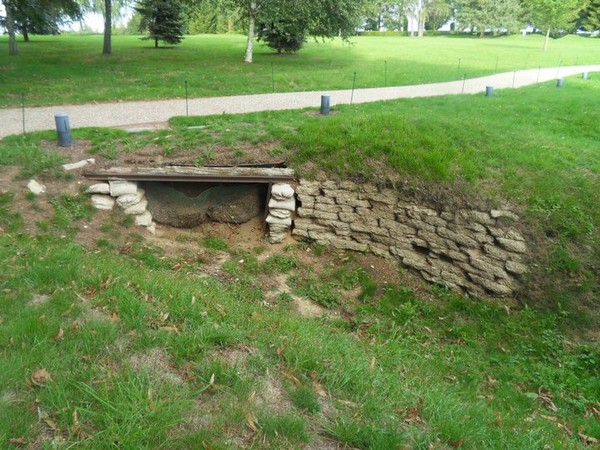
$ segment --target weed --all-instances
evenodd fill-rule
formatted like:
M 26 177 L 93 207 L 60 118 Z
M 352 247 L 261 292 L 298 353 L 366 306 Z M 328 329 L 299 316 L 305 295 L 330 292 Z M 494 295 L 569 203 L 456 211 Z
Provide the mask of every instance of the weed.
M 321 410 L 321 406 L 318 399 L 317 395 L 310 386 L 302 385 L 290 388 L 288 391 L 289 396 L 291 400 L 298 409 L 308 412 L 310 414 L 316 414 Z
M 203 240 L 203 244 L 206 248 L 214 250 L 222 251 L 226 251 L 229 247 L 227 243 L 223 240 L 219 238 L 207 237 Z

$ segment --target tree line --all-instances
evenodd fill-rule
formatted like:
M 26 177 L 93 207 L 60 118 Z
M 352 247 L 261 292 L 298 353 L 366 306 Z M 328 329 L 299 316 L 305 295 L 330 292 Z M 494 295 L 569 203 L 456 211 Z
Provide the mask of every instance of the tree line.
M 143 33 L 158 46 L 159 40 L 173 45 L 181 42 L 184 33 L 211 33 L 244 31 L 248 37 L 244 61 L 252 62 L 254 40 L 261 40 L 278 52 L 297 52 L 311 35 L 316 38 L 340 37 L 346 39 L 355 34 L 357 30 L 378 30 L 409 31 L 416 36 L 423 36 L 426 30 L 434 30 L 451 20 L 458 30 L 467 30 L 482 35 L 487 32 L 512 32 L 529 23 L 546 34 L 545 49 L 549 38 L 582 27 L 591 31 L 600 29 L 600 0 L 406 0 L 391 2 L 375 0 L 137 0 L 133 5 L 136 12 L 132 21 L 139 32 Z M 104 18 L 103 54 L 111 54 L 112 22 L 126 7 L 132 6 L 132 0 L 1 0 L 5 10 L 0 22 L 9 36 L 9 55 L 18 54 L 16 34 L 21 34 L 26 42 L 31 34 L 57 34 L 65 23 L 81 20 L 86 12 L 100 12 Z

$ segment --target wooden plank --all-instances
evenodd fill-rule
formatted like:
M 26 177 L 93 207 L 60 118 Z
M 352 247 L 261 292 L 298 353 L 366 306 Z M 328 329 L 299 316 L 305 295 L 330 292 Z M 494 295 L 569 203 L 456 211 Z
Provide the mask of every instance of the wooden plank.
M 288 168 L 258 167 L 208 167 L 174 166 L 150 167 L 129 166 L 131 167 L 114 167 L 106 169 L 87 170 L 82 174 L 90 179 L 101 180 L 120 179 L 136 181 L 170 181 L 193 182 L 266 182 L 295 181 L 294 171 Z

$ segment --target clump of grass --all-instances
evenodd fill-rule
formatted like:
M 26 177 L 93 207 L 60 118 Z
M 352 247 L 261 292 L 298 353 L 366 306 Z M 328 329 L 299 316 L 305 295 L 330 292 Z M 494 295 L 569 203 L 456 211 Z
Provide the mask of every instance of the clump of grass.
M 226 251 L 229 247 L 228 245 L 223 239 L 219 238 L 210 237 L 206 237 L 203 241 L 203 245 L 207 248 L 209 249 L 221 251 Z

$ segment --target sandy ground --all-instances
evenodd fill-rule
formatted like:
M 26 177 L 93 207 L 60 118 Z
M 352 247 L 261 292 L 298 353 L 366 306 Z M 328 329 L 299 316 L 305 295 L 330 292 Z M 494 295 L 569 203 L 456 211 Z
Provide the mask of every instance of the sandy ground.
M 301 109 L 310 107 L 319 108 L 322 94 L 329 94 L 331 106 L 342 104 L 372 102 L 382 100 L 463 94 L 475 94 L 485 92 L 488 85 L 495 89 L 516 88 L 562 77 L 572 76 L 586 72 L 600 72 L 600 65 L 590 65 L 526 70 L 504 73 L 483 77 L 449 82 L 407 86 L 350 90 L 338 90 L 325 92 L 317 91 L 220 97 L 198 98 L 190 99 L 188 105 L 189 115 L 212 115 L 226 113 L 244 113 L 269 110 Z M 61 105 L 45 107 L 0 109 L 0 138 L 10 135 L 22 133 L 24 128 L 28 132 L 55 128 L 54 115 L 60 113 L 69 114 L 71 128 L 86 127 L 102 127 L 161 128 L 170 117 L 187 114 L 185 100 L 173 100 L 125 102 L 76 105 Z

